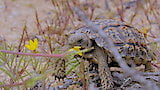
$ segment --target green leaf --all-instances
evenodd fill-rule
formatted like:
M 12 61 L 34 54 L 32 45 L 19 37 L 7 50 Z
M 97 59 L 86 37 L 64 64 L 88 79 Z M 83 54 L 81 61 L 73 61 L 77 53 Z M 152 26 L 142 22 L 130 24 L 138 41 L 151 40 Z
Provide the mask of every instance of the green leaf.
M 16 80 L 12 73 L 3 68 L 0 68 L 0 70 L 8 75 L 11 79 Z
M 80 64 L 78 63 L 74 65 L 66 72 L 66 75 L 68 75 L 72 72 L 70 71 L 74 71 L 72 70 L 74 69 Z
M 37 81 L 44 78 L 44 76 L 42 75 L 38 76 L 32 78 L 26 82 L 26 86 L 29 87 L 33 87 L 36 83 Z
M 3 87 L 4 89 L 5 90 L 9 90 L 11 89 L 7 87 Z M 4 85 L 5 83 L 4 82 L 0 82 L 0 85 Z

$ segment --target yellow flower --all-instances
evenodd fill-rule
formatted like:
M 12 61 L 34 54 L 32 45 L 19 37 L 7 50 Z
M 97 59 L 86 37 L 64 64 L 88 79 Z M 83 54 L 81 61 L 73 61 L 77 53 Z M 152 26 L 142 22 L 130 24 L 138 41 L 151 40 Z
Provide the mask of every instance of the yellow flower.
M 80 48 L 82 47 L 78 46 L 74 46 L 74 47 L 68 50 L 68 51 L 72 51 L 79 52 L 78 55 L 82 56 L 82 52 L 79 51 L 81 51 Z
M 147 30 L 144 26 L 142 29 L 142 33 L 143 33 L 145 38 L 147 38 Z
M 26 47 L 30 50 L 36 50 L 38 47 L 38 41 L 36 37 L 34 40 L 29 40 L 29 45 L 25 45 L 25 47 Z

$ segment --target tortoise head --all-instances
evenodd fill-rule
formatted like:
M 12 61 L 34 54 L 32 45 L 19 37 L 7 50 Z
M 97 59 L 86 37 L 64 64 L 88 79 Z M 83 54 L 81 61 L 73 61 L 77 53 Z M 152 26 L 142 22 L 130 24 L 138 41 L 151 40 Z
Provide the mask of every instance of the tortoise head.
M 68 43 L 71 47 L 76 46 L 81 46 L 83 48 L 87 48 L 91 47 L 92 43 L 91 39 L 85 34 L 83 33 L 72 33 L 69 35 L 68 42 Z

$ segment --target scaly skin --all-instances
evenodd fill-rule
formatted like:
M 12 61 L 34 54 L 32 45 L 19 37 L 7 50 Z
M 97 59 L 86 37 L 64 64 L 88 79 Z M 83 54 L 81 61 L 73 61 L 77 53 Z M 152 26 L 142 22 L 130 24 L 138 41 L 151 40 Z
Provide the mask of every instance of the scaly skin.
M 95 49 L 93 53 L 94 58 L 98 61 L 98 68 L 99 76 L 101 80 L 102 89 L 104 90 L 108 90 L 112 89 L 114 85 L 112 75 L 111 77 L 111 73 L 108 66 L 107 62 L 107 58 L 103 49 L 99 47 L 95 46 Z

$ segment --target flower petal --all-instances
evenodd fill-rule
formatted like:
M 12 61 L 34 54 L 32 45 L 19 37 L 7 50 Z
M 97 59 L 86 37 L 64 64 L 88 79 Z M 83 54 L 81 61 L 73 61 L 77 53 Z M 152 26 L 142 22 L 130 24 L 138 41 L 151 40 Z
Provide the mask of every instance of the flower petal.
M 30 45 L 25 45 L 26 48 L 30 49 Z
M 80 53 L 77 54 L 81 56 L 83 55 L 82 52 Z
M 76 51 L 72 48 L 67 51 Z
M 75 49 L 80 49 L 82 47 L 78 46 L 74 46 Z
M 33 40 L 29 40 L 29 44 L 32 45 L 34 44 Z
M 38 39 L 36 37 L 34 40 L 34 44 L 37 48 L 38 44 Z
M 82 52 L 79 51 L 81 51 L 80 48 L 82 47 L 78 46 L 74 46 L 74 47 L 68 50 L 69 51 L 81 52 L 76 54 L 78 54 L 78 55 L 82 56 L 83 55 Z

